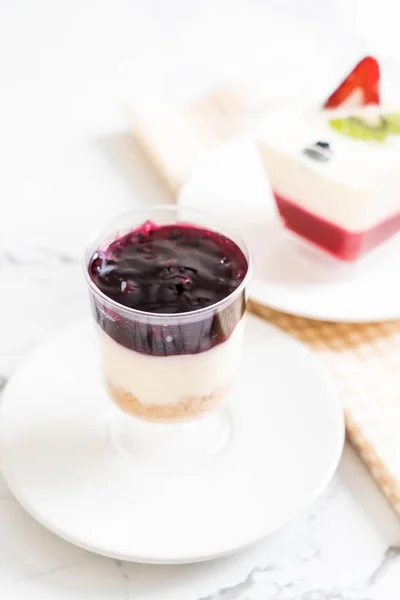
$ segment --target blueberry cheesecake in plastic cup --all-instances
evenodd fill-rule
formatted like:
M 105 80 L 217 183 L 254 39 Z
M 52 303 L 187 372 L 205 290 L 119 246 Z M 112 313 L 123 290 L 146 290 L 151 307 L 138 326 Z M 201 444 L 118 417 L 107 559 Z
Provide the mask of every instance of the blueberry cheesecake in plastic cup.
M 215 220 L 214 216 L 188 208 L 173 206 L 138 210 L 117 218 L 89 243 L 85 255 L 85 271 L 98 338 L 102 373 L 109 396 L 127 418 L 119 419 L 119 442 L 129 453 L 138 451 L 138 441 L 156 434 L 158 447 L 162 447 L 162 437 L 171 452 L 170 435 L 190 443 L 191 449 L 205 444 L 209 450 L 211 437 L 219 447 L 227 434 L 227 421 L 216 411 L 232 389 L 241 359 L 244 314 L 246 303 L 246 287 L 250 273 L 249 254 L 243 242 Z

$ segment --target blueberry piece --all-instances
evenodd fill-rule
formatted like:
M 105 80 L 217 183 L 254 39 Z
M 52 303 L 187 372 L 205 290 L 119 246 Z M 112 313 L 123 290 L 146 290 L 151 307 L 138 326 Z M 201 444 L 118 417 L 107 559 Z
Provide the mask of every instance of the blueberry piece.
M 325 141 L 318 140 L 313 144 L 303 150 L 303 153 L 310 158 L 318 162 L 322 162 L 326 163 L 331 159 L 332 155 L 332 151 L 329 143 Z
M 322 141 L 317 141 L 315 144 L 315 146 L 317 146 L 323 149 L 324 150 L 330 150 L 330 144 L 328 142 Z

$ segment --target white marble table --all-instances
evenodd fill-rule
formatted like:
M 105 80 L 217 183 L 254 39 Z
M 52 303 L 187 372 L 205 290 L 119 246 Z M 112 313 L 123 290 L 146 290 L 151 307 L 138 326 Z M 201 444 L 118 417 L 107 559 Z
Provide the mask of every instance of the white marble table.
M 367 11 L 361 28 L 353 24 L 360 2 L 345 23 L 346 3 L 333 2 L 321 9 L 309 1 L 200 2 L 151 2 L 71 0 L 67 3 L 22 0 L 0 6 L 0 154 L 2 167 L 0 179 L 0 376 L 3 384 L 30 350 L 50 332 L 87 312 L 87 300 L 79 264 L 80 248 L 90 229 L 111 215 L 144 204 L 165 201 L 162 193 L 132 144 L 123 110 L 124 102 L 143 92 L 182 97 L 219 80 L 245 75 L 252 78 L 263 69 L 283 91 L 304 84 L 307 57 L 311 68 L 323 49 L 332 70 L 347 55 L 354 61 L 365 48 L 364 36 L 369 30 L 372 13 Z M 245 554 L 207 564 L 182 567 L 154 567 L 125 564 L 89 554 L 62 541 L 39 526 L 19 507 L 0 478 L 0 598 L 32 600 L 127 600 L 264 599 L 287 600 L 397 600 L 400 587 L 400 520 L 394 515 L 351 448 L 346 448 L 341 466 L 326 495 L 311 512 L 279 534 Z M 339 43 L 327 34 L 331 26 L 340 27 Z M 394 47 L 388 35 L 381 43 L 387 53 Z

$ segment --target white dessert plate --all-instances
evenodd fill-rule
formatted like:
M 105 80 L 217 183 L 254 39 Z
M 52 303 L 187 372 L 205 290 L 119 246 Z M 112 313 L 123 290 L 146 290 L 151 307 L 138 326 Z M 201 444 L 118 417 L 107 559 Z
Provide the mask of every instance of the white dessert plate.
M 315 319 L 344 322 L 360 322 L 379 321 L 400 318 L 400 234 L 354 265 L 343 264 L 322 254 L 289 240 L 275 214 L 274 201 L 254 143 L 247 136 L 238 136 L 216 147 L 194 169 L 182 188 L 179 198 L 180 203 L 221 213 L 235 222 L 249 246 L 254 260 L 254 275 L 249 287 L 249 293 L 252 299 L 264 305 L 293 314 Z
M 109 426 L 111 404 L 103 390 L 98 370 L 95 332 L 91 321 L 82 321 L 66 328 L 36 350 L 15 375 L 5 391 L 1 407 L 0 430 L 0 452 L 3 474 L 13 493 L 25 509 L 43 525 L 63 538 L 85 549 L 114 558 L 151 563 L 183 563 L 209 559 L 233 552 L 267 536 L 307 509 L 326 488 L 340 460 L 344 439 L 343 411 L 330 381 L 308 349 L 257 317 L 249 316 L 246 323 L 244 359 L 238 383 L 227 404 L 232 424 L 231 444 L 205 470 L 190 475 L 166 476 L 126 461 L 115 451 L 110 441 Z

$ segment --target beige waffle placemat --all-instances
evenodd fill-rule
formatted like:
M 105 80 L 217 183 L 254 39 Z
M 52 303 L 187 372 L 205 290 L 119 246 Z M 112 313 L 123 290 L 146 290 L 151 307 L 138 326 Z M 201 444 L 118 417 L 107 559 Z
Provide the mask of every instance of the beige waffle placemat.
M 307 319 L 283 313 L 258 305 L 252 304 L 253 311 L 308 345 L 324 363 L 336 384 L 344 406 L 348 436 L 357 449 L 379 485 L 400 515 L 400 321 L 362 324 L 332 323 Z
M 312 320 L 286 314 L 251 303 L 253 311 L 294 336 L 309 346 L 326 366 L 337 386 L 344 405 L 348 436 L 369 468 L 376 482 L 400 515 L 400 321 L 365 324 L 338 324 Z M 237 86 L 223 88 L 186 106 L 146 105 L 131 107 L 133 133 L 171 193 L 176 194 L 183 179 L 193 164 L 214 145 L 243 128 L 247 107 L 251 105 L 253 92 Z
M 146 100 L 132 105 L 128 109 L 132 127 L 136 141 L 148 158 L 169 192 L 176 195 L 183 180 L 192 166 L 210 149 L 242 128 L 246 114 L 246 110 L 257 93 L 243 86 L 236 85 L 222 88 L 185 105 L 178 105 Z

